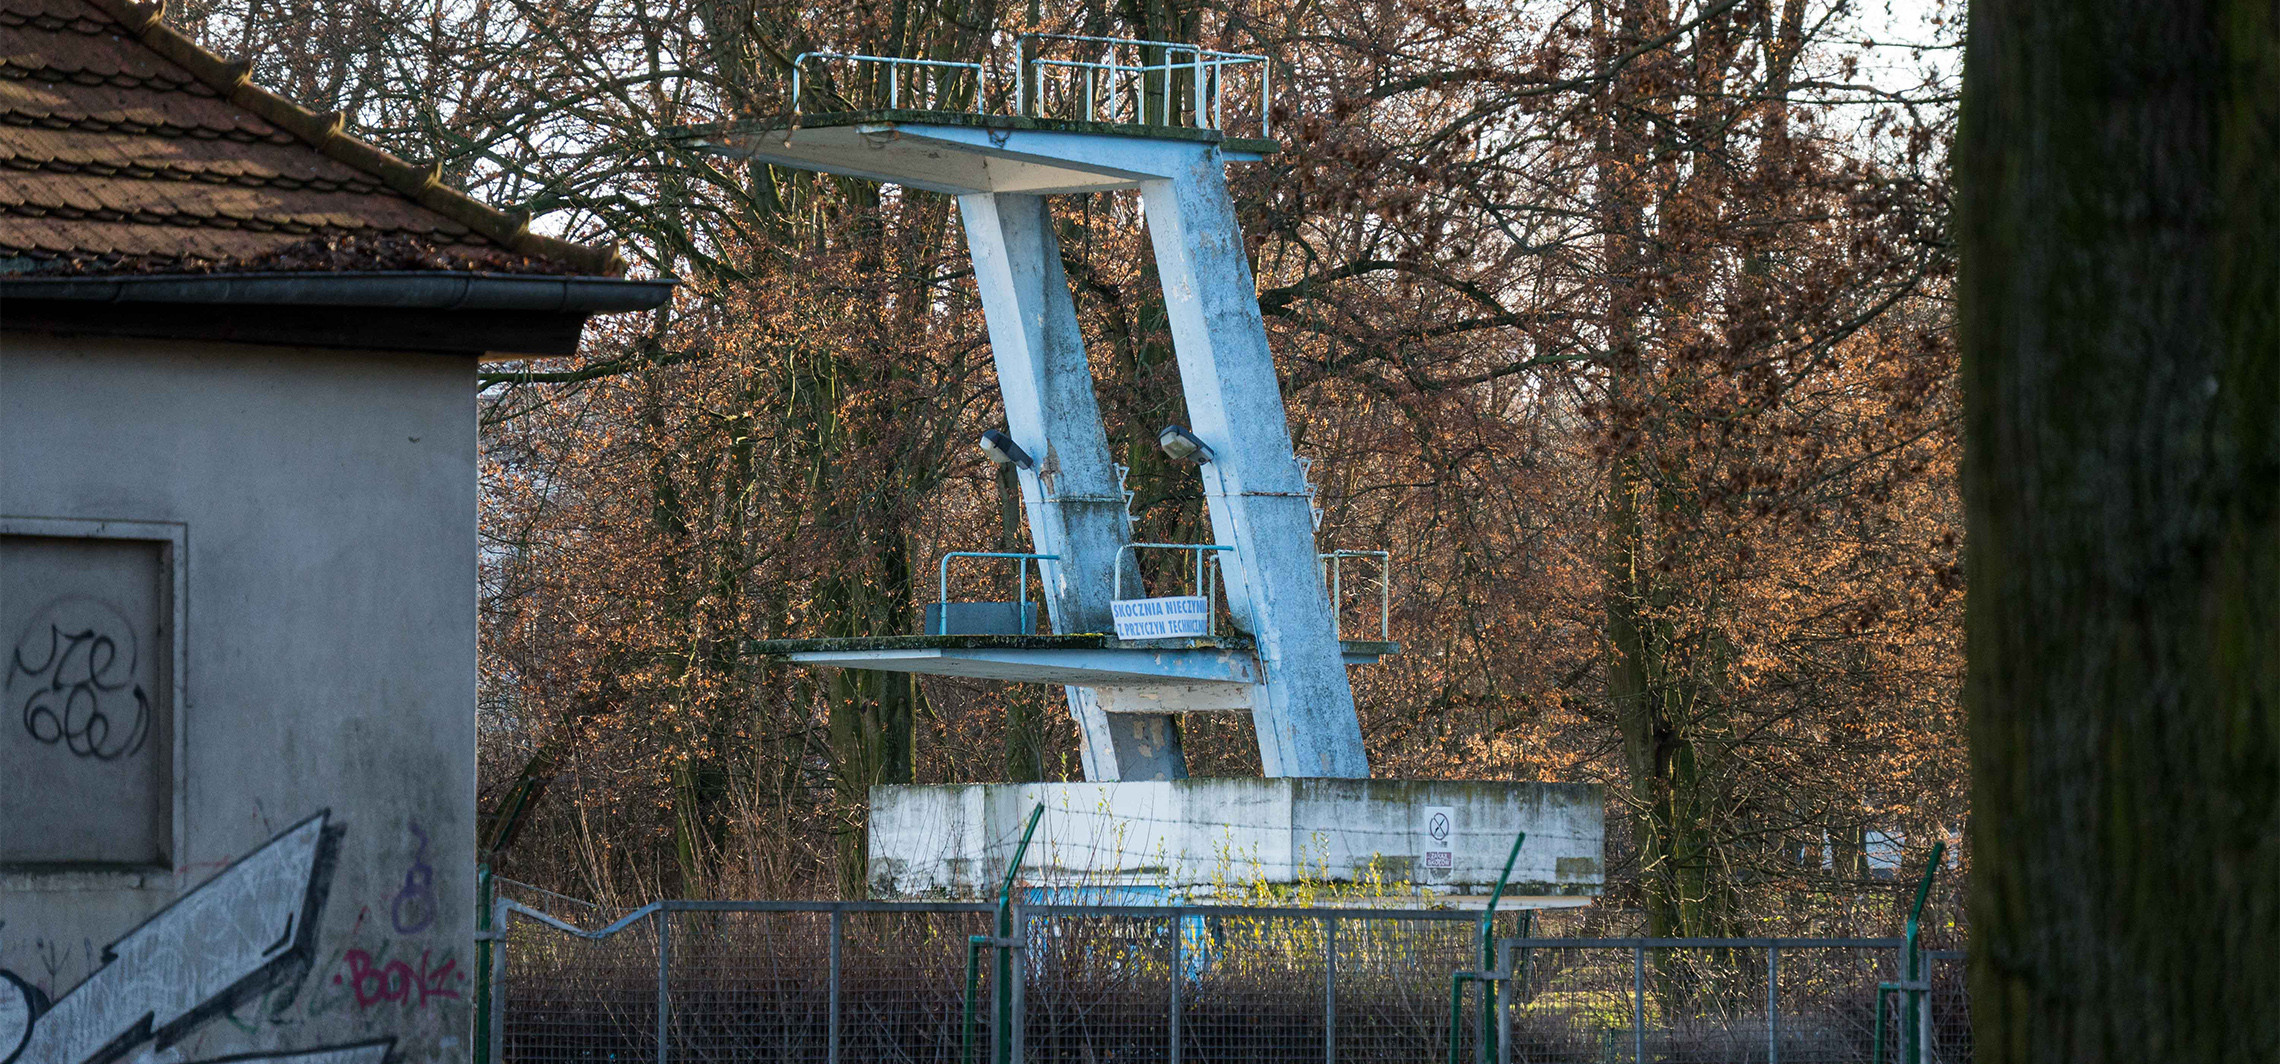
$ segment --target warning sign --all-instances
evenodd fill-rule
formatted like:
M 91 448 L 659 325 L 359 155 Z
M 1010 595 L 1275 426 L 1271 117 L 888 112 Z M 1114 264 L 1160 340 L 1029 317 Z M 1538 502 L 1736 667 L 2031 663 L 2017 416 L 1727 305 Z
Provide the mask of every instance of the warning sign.
M 1430 876 L 1444 877 L 1453 870 L 1454 830 L 1454 807 L 1428 806 L 1423 809 L 1421 858 L 1420 863 L 1421 869 Z
M 1111 608 L 1116 635 L 1120 639 L 1140 639 L 1178 637 L 1202 637 L 1209 633 L 1210 601 L 1200 596 L 1174 597 L 1112 601 Z

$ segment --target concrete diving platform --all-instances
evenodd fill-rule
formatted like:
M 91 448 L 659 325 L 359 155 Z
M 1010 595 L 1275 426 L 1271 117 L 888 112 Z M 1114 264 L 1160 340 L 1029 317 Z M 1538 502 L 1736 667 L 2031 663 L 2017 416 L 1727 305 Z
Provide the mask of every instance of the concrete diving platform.
M 746 645 L 751 652 L 801 664 L 1084 687 L 1100 690 L 1103 711 L 1171 713 L 1184 709 L 1236 710 L 1250 708 L 1251 687 L 1264 682 L 1253 640 L 1241 635 L 1124 641 L 1102 633 L 1064 635 L 925 635 L 755 641 Z M 1341 655 L 1347 665 L 1371 664 L 1400 650 L 1395 642 L 1352 640 L 1340 642 Z
M 1041 802 L 1046 809 L 1017 879 L 1028 886 L 1151 887 L 1181 897 L 1250 897 L 1262 883 L 1270 888 L 1308 882 L 1383 889 L 1394 895 L 1431 894 L 1457 905 L 1486 900 L 1518 831 L 1528 832 L 1504 895 L 1509 907 L 1568 907 L 1586 904 L 1603 889 L 1604 797 L 1598 785 L 1483 781 L 1414 781 L 1308 778 L 1250 778 L 1070 783 L 874 786 L 868 863 L 873 897 L 982 897 L 997 889 L 1032 809 Z
M 1256 161 L 1280 150 L 1274 140 L 1232 137 L 1214 129 L 931 110 L 871 109 L 677 128 L 668 136 L 693 150 L 794 168 L 853 176 L 949 194 L 998 193 L 1042 195 L 1136 188 L 1142 181 L 1168 178 L 1193 161 L 1199 148 L 1216 148 L 1227 162 Z

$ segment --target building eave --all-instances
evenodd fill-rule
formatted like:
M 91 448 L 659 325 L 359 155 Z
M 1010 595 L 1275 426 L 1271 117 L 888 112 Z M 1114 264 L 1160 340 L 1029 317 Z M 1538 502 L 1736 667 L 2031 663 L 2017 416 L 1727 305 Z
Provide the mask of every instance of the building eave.
M 665 302 L 678 282 L 672 279 L 640 280 L 594 276 L 515 275 L 465 271 L 362 271 L 311 273 L 164 274 L 69 277 L 0 277 L 0 301 L 33 300 L 106 303 L 224 304 L 274 306 L 389 307 L 454 310 L 521 310 L 592 315 L 654 309 Z
M 669 298 L 676 281 L 431 271 L 280 274 L 153 275 L 0 278 L 0 320 L 10 332 L 195 340 L 340 349 L 387 350 L 474 356 L 484 360 L 566 357 L 576 353 L 586 319 L 591 315 L 655 309 Z

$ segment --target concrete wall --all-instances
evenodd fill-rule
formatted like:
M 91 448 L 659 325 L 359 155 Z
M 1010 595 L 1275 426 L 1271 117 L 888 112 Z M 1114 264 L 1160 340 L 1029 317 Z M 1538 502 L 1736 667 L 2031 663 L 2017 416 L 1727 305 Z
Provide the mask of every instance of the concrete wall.
M 1277 778 L 1231 778 L 1097 783 L 882 786 L 871 789 L 870 877 L 875 897 L 993 896 L 1034 806 L 1046 806 L 1019 878 L 1028 885 L 1138 885 L 1199 897 L 1304 881 L 1353 883 L 1379 877 L 1391 891 L 1475 895 L 1492 888 L 1518 831 L 1529 833 L 1507 885 L 1511 895 L 1549 905 L 1598 895 L 1604 882 L 1604 797 L 1597 785 L 1484 781 L 1425 781 Z
M 40 336 L 0 333 L 0 534 L 108 535 L 165 543 L 174 631 L 152 632 L 153 651 L 179 664 L 160 686 L 152 750 L 166 761 L 171 830 L 164 868 L 27 866 L 0 872 L 1 1062 L 75 1064 L 88 1059 L 183 1061 L 334 1048 L 325 1064 L 468 1060 L 473 1002 L 476 500 L 473 363 L 467 358 Z M 17 738 L 0 759 L 52 758 L 68 767 L 73 751 Z M 0 713 L 0 735 L 24 731 L 16 705 Z M 0 778 L 0 832 L 7 828 L 8 781 Z M 0 611 L 35 614 L 41 604 L 16 601 Z

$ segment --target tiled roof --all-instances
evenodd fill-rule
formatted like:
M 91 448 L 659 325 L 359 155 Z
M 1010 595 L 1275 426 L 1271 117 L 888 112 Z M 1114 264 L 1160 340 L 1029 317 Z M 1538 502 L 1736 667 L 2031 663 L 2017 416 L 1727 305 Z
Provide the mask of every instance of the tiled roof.
M 112 0 L 0 0 L 0 274 L 382 269 L 470 269 L 514 273 L 620 274 L 624 267 L 616 252 L 532 234 L 523 221 L 440 184 L 434 169 L 417 167 L 343 131 L 339 115 L 317 115 L 250 83 L 249 68 L 206 51 L 159 20 L 159 8 Z

